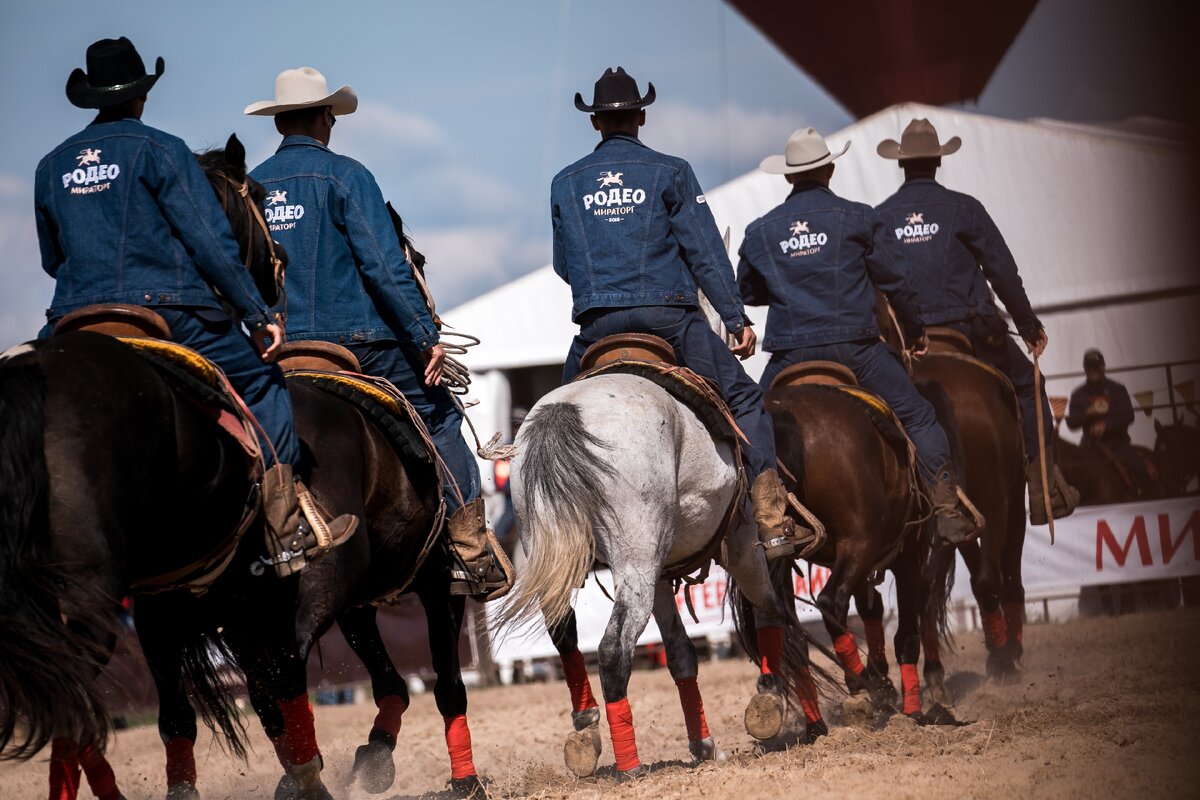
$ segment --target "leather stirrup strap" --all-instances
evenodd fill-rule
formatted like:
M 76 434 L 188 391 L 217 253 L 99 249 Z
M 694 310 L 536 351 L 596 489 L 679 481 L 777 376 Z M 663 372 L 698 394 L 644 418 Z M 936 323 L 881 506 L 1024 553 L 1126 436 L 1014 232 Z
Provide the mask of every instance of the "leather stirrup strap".
M 331 549 L 333 545 L 333 538 L 327 523 L 318 509 L 311 493 L 306 490 L 297 493 L 298 503 L 313 532 L 319 547 L 323 551 Z

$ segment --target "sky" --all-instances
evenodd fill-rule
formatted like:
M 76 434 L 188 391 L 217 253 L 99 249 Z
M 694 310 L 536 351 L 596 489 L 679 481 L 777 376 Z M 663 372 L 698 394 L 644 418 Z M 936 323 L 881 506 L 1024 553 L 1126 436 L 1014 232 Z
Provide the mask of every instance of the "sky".
M 155 56 L 164 56 L 167 70 L 150 95 L 144 122 L 181 136 L 193 149 L 221 146 L 233 131 L 245 142 L 252 166 L 271 155 L 279 139 L 269 118 L 243 116 L 246 104 L 273 96 L 273 80 L 280 70 L 306 65 L 323 71 L 332 89 L 349 83 L 359 95 L 360 109 L 335 127 L 330 147 L 367 164 L 429 260 L 430 282 L 443 310 L 549 262 L 548 182 L 558 170 L 591 150 L 597 138 L 586 117 L 572 106 L 574 91 L 590 99 L 593 82 L 606 67 L 619 65 L 658 91 L 642 138 L 651 146 L 689 159 L 706 189 L 754 169 L 763 156 L 780 151 L 791 130 L 810 125 L 829 133 L 854 122 L 851 116 L 732 8 L 719 0 L 607 0 L 603 3 L 538 0 L 495 2 L 234 2 L 179 3 L 126 0 L 0 2 L 0 100 L 9 113 L 0 144 L 0 349 L 33 336 L 42 323 L 54 283 L 41 271 L 32 212 L 32 175 L 41 156 L 91 121 L 91 113 L 69 105 L 62 89 L 92 40 L 123 35 L 130 36 L 151 69 Z M 1042 0 L 981 97 L 967 109 L 1014 118 L 1045 116 L 1091 122 L 1144 114 L 1172 117 L 1178 99 L 1153 76 L 1173 67 L 1157 42 L 1176 23 L 1165 0 L 1140 5 L 1156 24 L 1138 34 L 1119 0 Z

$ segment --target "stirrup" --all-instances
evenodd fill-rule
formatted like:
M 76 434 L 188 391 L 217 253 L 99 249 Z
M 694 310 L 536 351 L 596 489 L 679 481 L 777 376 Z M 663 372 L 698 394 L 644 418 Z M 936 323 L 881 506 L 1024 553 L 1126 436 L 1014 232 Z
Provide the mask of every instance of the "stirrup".
M 358 516 L 346 514 L 327 522 L 309 490 L 297 492 L 298 505 L 302 513 L 301 527 L 300 531 L 306 558 L 310 561 L 318 560 L 338 546 L 349 540 L 357 529 L 359 522 Z
M 802 547 L 798 555 L 802 558 L 806 558 L 820 550 L 827 540 L 827 532 L 821 521 L 796 498 L 793 493 L 787 492 L 787 502 L 802 518 L 807 525 L 797 526 L 800 531 L 807 531 L 808 534 L 797 537 L 795 544 Z
M 483 556 L 472 564 L 467 564 L 451 549 L 453 565 L 449 572 L 451 583 L 448 590 L 450 595 L 467 595 L 481 604 L 505 596 L 511 589 L 515 580 L 515 570 L 503 549 L 495 538 L 494 533 L 488 528 L 486 535 L 486 545 Z

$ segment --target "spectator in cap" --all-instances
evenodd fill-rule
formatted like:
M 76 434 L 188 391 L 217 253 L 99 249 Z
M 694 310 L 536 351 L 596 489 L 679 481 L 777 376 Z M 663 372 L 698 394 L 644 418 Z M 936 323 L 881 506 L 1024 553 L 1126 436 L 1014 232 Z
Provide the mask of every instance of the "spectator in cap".
M 1085 352 L 1083 360 L 1086 381 L 1072 392 L 1066 423 L 1070 430 L 1083 429 L 1081 444 L 1103 447 L 1113 455 L 1135 481 L 1140 492 L 1144 495 L 1153 489 L 1153 481 L 1142 458 L 1132 444 L 1128 432 L 1134 420 L 1134 413 L 1129 393 L 1122 384 L 1106 377 L 1104 355 L 1093 347 Z

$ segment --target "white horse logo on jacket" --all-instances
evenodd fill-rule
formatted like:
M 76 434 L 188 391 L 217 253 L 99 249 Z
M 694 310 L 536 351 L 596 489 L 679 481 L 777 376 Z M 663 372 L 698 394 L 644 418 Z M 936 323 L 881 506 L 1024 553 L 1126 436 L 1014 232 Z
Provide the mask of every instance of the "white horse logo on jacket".
M 101 149 L 93 149 L 89 148 L 80 151 L 80 155 L 76 156 L 80 167 L 91 164 L 100 164 L 100 159 Z
M 600 183 L 600 189 L 611 185 L 622 186 L 624 185 L 621 179 L 623 172 L 614 173 L 610 171 L 601 173 L 601 177 L 596 180 Z
M 790 230 L 790 231 L 793 236 L 809 232 L 809 227 L 807 221 L 795 221 Z
M 274 205 L 286 202 L 287 191 L 277 189 L 272 191 L 266 198 L 267 205 Z

